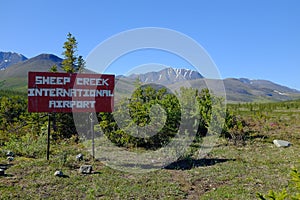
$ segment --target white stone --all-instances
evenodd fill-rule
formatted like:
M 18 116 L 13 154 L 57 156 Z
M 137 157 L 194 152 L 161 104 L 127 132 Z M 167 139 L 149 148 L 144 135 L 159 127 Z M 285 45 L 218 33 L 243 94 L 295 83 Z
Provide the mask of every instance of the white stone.
M 79 170 L 80 173 L 85 174 L 91 174 L 92 172 L 92 166 L 90 165 L 82 165 Z
M 14 157 L 10 156 L 6 158 L 8 159 L 7 160 L 10 162 L 14 160 Z
M 53 174 L 56 176 L 61 177 L 63 176 L 63 172 L 61 171 L 57 171 Z
M 290 142 L 283 140 L 273 140 L 273 143 L 278 147 L 288 147 L 292 144 Z
M 7 151 L 6 156 L 13 157 L 14 155 L 15 154 L 11 151 Z
M 83 155 L 81 153 L 76 156 L 76 160 L 79 161 L 83 160 Z

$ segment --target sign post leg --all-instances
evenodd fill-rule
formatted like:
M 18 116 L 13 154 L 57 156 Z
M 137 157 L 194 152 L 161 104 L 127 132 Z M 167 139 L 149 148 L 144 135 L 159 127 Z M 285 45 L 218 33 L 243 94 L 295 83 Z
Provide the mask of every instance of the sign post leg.
M 48 113 L 48 124 L 47 139 L 47 154 L 46 152 L 47 156 L 47 160 L 49 160 L 50 148 L 50 132 L 51 128 L 50 130 L 51 126 L 51 123 L 50 125 L 51 121 L 50 113 Z
M 95 158 L 95 147 L 94 136 L 95 138 L 94 129 L 94 124 L 93 113 L 91 113 L 89 117 L 90 119 L 91 124 L 91 128 L 92 142 L 92 156 L 94 160 Z

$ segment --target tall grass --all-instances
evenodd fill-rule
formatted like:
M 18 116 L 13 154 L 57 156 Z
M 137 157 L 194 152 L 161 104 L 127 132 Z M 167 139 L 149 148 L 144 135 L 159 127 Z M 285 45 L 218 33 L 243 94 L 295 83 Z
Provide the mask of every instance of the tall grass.
M 44 157 L 46 153 L 47 141 L 47 134 L 45 133 L 40 134 L 42 135 L 34 135 L 30 133 L 28 133 L 22 136 L 15 135 L 11 135 L 9 139 L 5 144 L 6 151 L 7 150 L 13 151 L 16 155 L 21 156 L 32 158 Z

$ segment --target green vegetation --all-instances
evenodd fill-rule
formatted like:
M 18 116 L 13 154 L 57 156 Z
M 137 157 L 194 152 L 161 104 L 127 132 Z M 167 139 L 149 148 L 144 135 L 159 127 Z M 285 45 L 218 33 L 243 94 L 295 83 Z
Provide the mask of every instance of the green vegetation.
M 196 131 L 196 136 L 198 137 L 206 135 L 211 116 L 211 110 L 212 98 L 207 90 L 203 90 L 199 93 L 198 90 L 182 88 L 177 96 L 181 98 L 181 103 L 174 94 L 168 93 L 166 88 L 155 89 L 154 87 L 148 86 L 139 87 L 139 86 L 132 95 L 130 99 L 122 99 L 116 106 L 114 116 L 120 116 L 125 119 L 127 119 L 126 126 L 120 129 L 114 119 L 112 113 L 100 113 L 100 117 L 101 121 L 100 126 L 111 141 L 120 146 L 129 146 L 144 147 L 147 149 L 156 149 L 161 147 L 165 144 L 169 142 L 171 138 L 175 136 L 179 130 L 181 120 L 185 117 L 189 117 L 184 121 L 191 121 L 191 125 L 187 129 L 181 130 L 180 134 L 191 134 Z M 141 131 L 143 133 L 133 133 L 133 131 L 139 131 L 139 129 L 135 129 L 136 125 L 142 128 L 151 122 L 155 124 L 145 130 Z M 164 118 L 159 115 L 164 111 L 167 119 L 162 120 L 158 117 Z M 142 138 L 132 136 L 136 134 L 137 135 L 145 134 Z M 146 137 L 152 133 L 156 133 L 154 136 Z M 196 127 L 197 123 L 194 122 L 197 120 L 201 123 Z M 156 104 L 161 107 L 154 110 Z M 162 128 L 157 132 L 158 127 Z M 130 115 L 125 115 L 129 111 Z M 193 104 L 195 108 L 191 108 Z
M 276 199 L 286 196 L 286 199 L 299 199 L 299 172 L 295 169 L 300 169 L 299 157 L 300 145 L 299 139 L 300 101 L 294 101 L 260 104 L 256 103 L 248 104 L 236 104 L 228 105 L 225 127 L 223 133 L 215 147 L 207 156 L 199 160 L 191 155 L 168 166 L 164 169 L 142 174 L 126 173 L 112 169 L 104 165 L 101 161 L 93 160 L 77 137 L 76 133 L 69 130 L 67 135 L 62 132 L 52 130 L 50 162 L 46 160 L 46 139 L 47 119 L 44 113 L 27 113 L 26 94 L 12 91 L 0 91 L 0 127 L 0 167 L 7 168 L 5 176 L 0 176 L 0 199 L 38 199 L 42 198 L 61 199 L 188 199 L 253 199 L 257 198 Z M 176 115 L 170 116 L 179 111 L 175 98 L 162 89 L 157 89 L 141 87 L 131 96 L 132 103 L 127 104 L 132 110 L 132 116 L 136 124 L 148 123 L 149 107 L 155 103 L 170 110 L 166 120 L 170 123 L 160 131 L 170 133 L 170 135 L 160 135 L 172 138 L 172 133 L 177 121 Z M 124 143 L 119 143 L 112 133 L 118 133 L 117 129 L 113 131 L 103 130 L 116 144 L 126 146 L 129 150 L 139 144 L 137 148 L 146 148 L 152 146 L 142 141 L 138 143 L 128 136 L 124 135 L 128 140 Z M 93 165 L 94 173 L 90 175 L 82 175 L 77 172 L 80 165 L 89 163 Z M 282 139 L 290 141 L 293 145 L 288 148 L 277 148 L 272 143 L 273 139 Z M 201 105 L 209 105 L 212 98 L 205 90 L 197 94 L 199 102 L 207 102 Z M 110 115 L 102 113 L 98 113 L 102 120 L 100 125 L 105 129 L 104 123 L 110 126 L 113 121 L 108 121 Z M 210 119 L 209 109 L 205 111 L 209 106 L 200 107 L 196 112 L 201 112 L 204 119 Z M 13 161 L 7 161 L 5 154 L 9 149 L 17 155 Z M 62 170 L 66 176 L 62 179 L 53 175 L 56 170 Z M 79 153 L 84 153 L 84 161 L 76 161 L 75 156 Z M 202 123 L 198 130 L 207 130 L 207 123 Z M 153 140 L 151 144 L 160 141 L 161 137 Z M 57 121 L 56 126 L 67 125 Z M 180 92 L 192 92 L 192 90 L 184 90 Z M 292 172 L 292 179 L 288 176 Z M 162 141 L 167 142 L 163 136 Z M 200 148 L 196 144 L 194 148 Z
M 275 192 L 272 190 L 269 191 L 268 195 L 264 195 L 260 193 L 258 193 L 258 195 L 259 199 L 263 200 L 272 199 L 280 200 L 291 199 L 297 200 L 300 199 L 300 173 L 297 169 L 293 169 L 291 172 L 291 177 L 292 185 L 291 183 L 288 187 L 290 193 L 288 193 L 286 189 L 281 189 L 283 190 L 279 192 Z
M 69 73 L 73 73 L 82 71 L 84 69 L 85 65 L 85 61 L 84 61 L 82 56 L 77 56 L 76 54 L 77 50 L 77 46 L 78 44 L 76 38 L 70 33 L 69 32 L 67 36 L 67 40 L 64 44 L 63 46 L 64 52 L 61 54 L 64 55 L 64 59 L 62 62 L 62 68 L 65 72 Z
M 12 77 L 8 77 L 10 78 L 6 78 L 1 81 L 0 82 L 0 89 L 3 90 L 8 90 L 13 89 L 15 91 L 25 92 L 27 88 L 27 78 L 23 77 L 17 77 L 19 78 Z

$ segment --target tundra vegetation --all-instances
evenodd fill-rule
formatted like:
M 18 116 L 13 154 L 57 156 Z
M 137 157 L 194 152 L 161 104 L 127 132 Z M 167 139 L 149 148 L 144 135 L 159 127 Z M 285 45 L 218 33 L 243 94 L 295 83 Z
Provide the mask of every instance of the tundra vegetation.
M 292 101 L 272 103 L 256 103 L 232 104 L 227 106 L 225 124 L 217 144 L 207 156 L 198 160 L 195 155 L 203 137 L 208 129 L 207 125 L 211 117 L 210 107 L 213 96 L 207 90 L 199 91 L 183 88 L 178 92 L 194 94 L 200 106 L 192 112 L 198 112 L 201 123 L 197 129 L 197 134 L 191 151 L 166 168 L 153 172 L 139 174 L 123 172 L 112 169 L 104 165 L 100 161 L 92 159 L 82 143 L 73 123 L 66 121 L 62 118 L 51 125 L 51 152 L 50 161 L 46 160 L 46 145 L 47 117 L 46 113 L 27 113 L 27 94 L 11 91 L 0 91 L 0 127 L 0 167 L 6 168 L 5 175 L 0 177 L 1 199 L 20 198 L 28 199 L 39 198 L 69 199 L 74 198 L 100 198 L 109 199 L 114 198 L 127 199 L 131 198 L 144 199 L 251 199 L 255 198 L 266 199 L 297 199 L 299 195 L 299 147 L 299 117 L 300 101 Z M 148 123 L 149 117 L 149 108 L 154 104 L 158 103 L 166 110 L 167 122 L 160 132 L 147 140 L 140 138 L 133 137 L 117 127 L 112 115 L 108 113 L 97 113 L 100 128 L 107 137 L 117 145 L 132 150 L 138 150 L 142 151 L 158 149 L 173 138 L 178 126 L 180 113 L 179 105 L 174 95 L 161 88 L 139 87 L 132 96 L 127 106 L 131 112 L 131 116 L 134 123 L 141 126 Z M 86 176 L 78 174 L 78 169 L 83 163 L 92 164 L 96 173 Z M 278 148 L 272 143 L 273 139 L 285 139 L 291 142 L 293 146 L 286 148 Z M 57 170 L 62 170 L 68 178 L 59 178 L 52 175 Z M 7 161 L 6 151 L 13 151 L 16 158 L 12 161 Z M 77 161 L 74 157 L 80 153 L 84 153 L 84 161 Z

